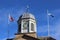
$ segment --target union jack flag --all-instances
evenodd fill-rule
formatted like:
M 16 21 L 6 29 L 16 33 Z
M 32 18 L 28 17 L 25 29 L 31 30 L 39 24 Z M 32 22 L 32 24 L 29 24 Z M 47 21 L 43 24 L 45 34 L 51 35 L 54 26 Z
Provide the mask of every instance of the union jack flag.
M 14 21 L 13 17 L 9 14 L 9 21 L 12 22 Z

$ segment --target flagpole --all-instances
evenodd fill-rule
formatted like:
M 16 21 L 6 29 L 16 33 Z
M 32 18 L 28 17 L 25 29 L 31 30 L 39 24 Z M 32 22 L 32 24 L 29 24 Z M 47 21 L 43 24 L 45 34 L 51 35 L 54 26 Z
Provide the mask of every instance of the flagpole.
M 9 25 L 8 23 L 7 32 L 7 37 L 9 40 Z
M 9 39 L 9 23 L 10 25 L 9 19 L 10 13 L 8 16 L 8 22 L 7 26 L 8 24 L 7 29 L 7 39 Z
M 47 20 L 48 32 L 48 36 L 50 36 L 50 28 L 49 30 L 50 26 L 49 24 L 49 20 L 48 9 L 47 12 Z

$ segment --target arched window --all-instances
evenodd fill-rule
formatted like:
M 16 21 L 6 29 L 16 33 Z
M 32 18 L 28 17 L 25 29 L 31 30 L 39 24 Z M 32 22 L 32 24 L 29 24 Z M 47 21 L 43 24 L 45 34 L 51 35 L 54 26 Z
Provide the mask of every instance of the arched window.
M 35 24 L 31 23 L 31 31 L 34 31 L 34 25 Z
M 23 24 L 23 30 L 27 30 L 28 28 L 28 21 L 25 21 Z
M 29 28 L 29 22 L 27 21 L 23 21 L 23 33 L 24 33 L 28 32 Z

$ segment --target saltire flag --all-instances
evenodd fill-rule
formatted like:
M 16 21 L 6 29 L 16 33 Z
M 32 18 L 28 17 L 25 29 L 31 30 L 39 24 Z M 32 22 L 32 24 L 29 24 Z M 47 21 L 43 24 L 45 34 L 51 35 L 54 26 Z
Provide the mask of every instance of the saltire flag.
M 47 15 L 53 17 L 55 16 L 50 13 L 49 12 L 47 9 Z
M 9 14 L 9 21 L 12 22 L 14 21 L 13 17 Z
M 54 17 L 55 16 L 50 13 L 48 13 L 48 16 Z

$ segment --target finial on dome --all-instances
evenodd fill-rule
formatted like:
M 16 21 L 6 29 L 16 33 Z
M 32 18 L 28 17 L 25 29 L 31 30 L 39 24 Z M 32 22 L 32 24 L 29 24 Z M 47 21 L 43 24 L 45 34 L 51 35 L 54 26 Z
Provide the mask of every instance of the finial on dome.
M 27 5 L 26 8 L 26 13 L 29 12 L 29 5 Z

